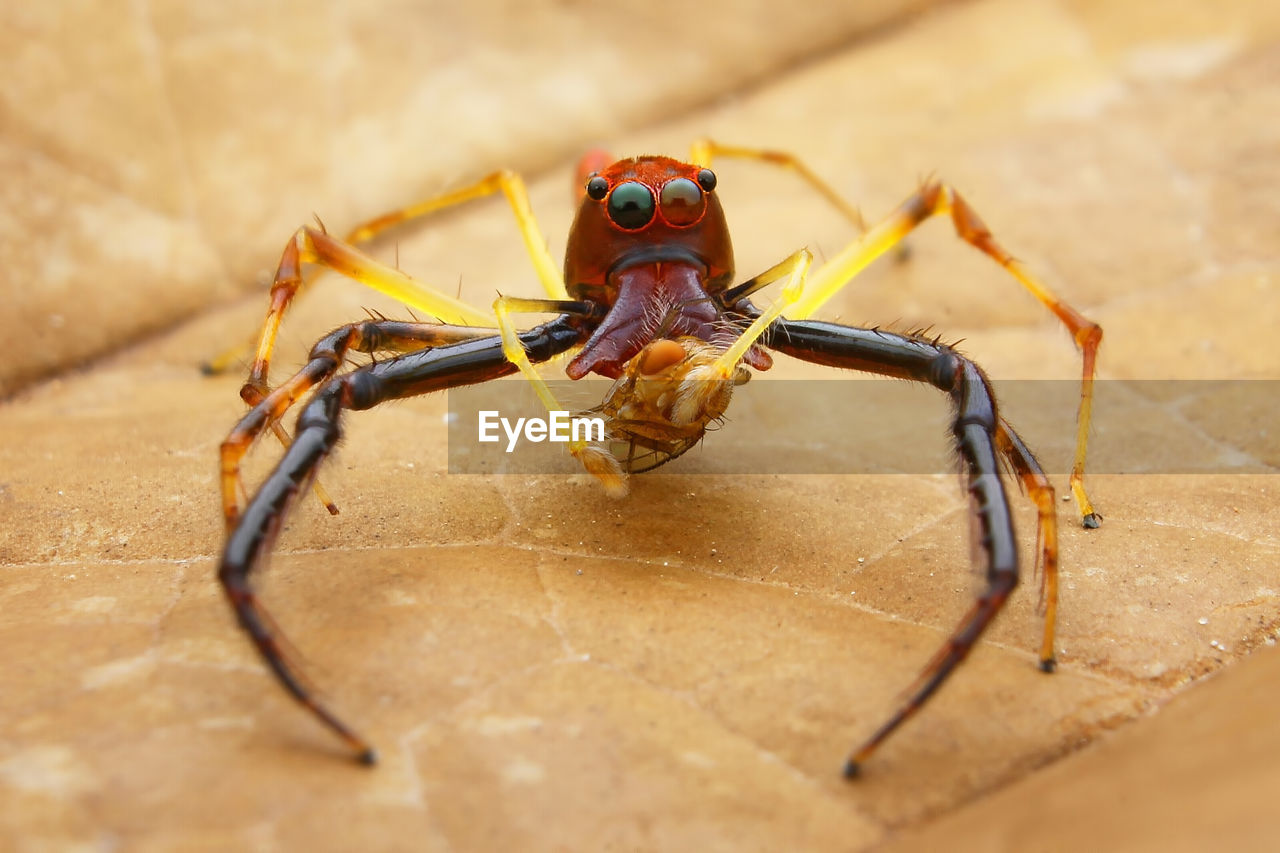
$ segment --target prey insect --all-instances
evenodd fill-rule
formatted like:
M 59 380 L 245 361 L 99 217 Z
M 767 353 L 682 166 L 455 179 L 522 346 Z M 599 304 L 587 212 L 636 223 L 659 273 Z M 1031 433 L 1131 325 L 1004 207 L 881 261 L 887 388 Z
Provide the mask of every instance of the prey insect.
M 568 449 L 611 493 L 624 494 L 628 476 L 675 458 L 697 443 L 728 407 L 735 385 L 772 365 L 771 351 L 814 363 L 927 383 L 951 399 L 951 431 L 972 506 L 976 556 L 985 585 L 953 633 L 912 684 L 900 706 L 847 757 L 845 774 L 852 777 L 885 739 L 920 708 L 962 663 L 1019 582 L 1019 555 L 1000 464 L 1006 462 L 1037 509 L 1039 563 L 1043 573 L 1044 625 L 1039 657 L 1041 669 L 1052 672 L 1058 592 L 1058 543 L 1054 489 L 1031 452 L 1001 415 L 983 370 L 955 349 L 930 338 L 808 319 L 860 271 L 931 216 L 948 214 L 959 237 L 1001 265 L 1064 324 L 1083 355 L 1075 464 L 1069 482 L 1086 528 L 1099 523 L 1084 488 L 1085 453 L 1100 328 L 1057 297 L 1004 251 L 963 197 L 943 182 L 927 181 L 881 223 L 867 229 L 856 211 L 796 159 L 781 153 L 731 147 L 697 142 L 688 163 L 654 155 L 611 162 L 597 153 L 584 158 L 578 181 L 580 207 L 569 235 L 563 273 L 552 263 L 518 175 L 499 171 L 479 183 L 374 220 L 339 241 L 321 228 L 301 227 L 286 246 L 271 290 L 270 305 L 242 396 L 251 407 L 221 445 L 221 495 L 227 534 L 218 575 L 237 619 L 283 687 L 367 763 L 377 760 L 372 745 L 322 704 L 285 653 L 287 647 L 249 581 L 268 553 L 295 497 L 309 485 L 343 433 L 345 412 L 371 408 L 387 401 L 523 373 L 549 411 L 563 409 L 534 365 L 572 352 L 565 369 L 570 380 L 596 374 L 616 380 L 598 410 L 608 423 L 608 442 L 574 440 Z M 545 294 L 544 298 L 499 297 L 489 315 L 375 260 L 353 245 L 400 223 L 498 191 L 507 198 Z M 734 285 L 734 260 L 712 160 L 730 155 L 776 164 L 796 172 L 847 215 L 858 232 L 848 246 L 816 269 L 803 249 L 751 279 Z M 339 327 L 316 343 L 303 367 L 274 389 L 267 380 L 280 322 L 303 283 L 302 267 L 309 263 L 329 267 L 435 318 L 436 323 L 372 319 Z M 241 507 L 240 463 L 257 437 L 276 430 L 287 450 L 245 506 Z M 514 314 L 551 313 L 554 318 L 520 331 Z M 781 282 L 781 293 L 762 308 L 753 301 L 762 287 Z M 345 370 L 345 357 L 354 352 L 377 354 L 374 363 Z M 302 403 L 291 440 L 278 422 L 297 403 Z

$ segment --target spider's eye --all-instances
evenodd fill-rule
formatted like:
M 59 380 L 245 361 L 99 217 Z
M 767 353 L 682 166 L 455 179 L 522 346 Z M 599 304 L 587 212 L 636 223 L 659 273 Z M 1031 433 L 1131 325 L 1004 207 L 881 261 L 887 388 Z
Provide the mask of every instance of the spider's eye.
M 711 192 L 717 186 L 717 178 L 714 172 L 709 169 L 705 168 L 699 171 L 696 177 L 698 185 L 706 192 Z
M 588 181 L 586 185 L 586 192 L 587 196 L 596 201 L 602 200 L 608 192 L 608 183 L 606 179 L 597 175 L 593 175 Z
M 654 216 L 655 204 L 653 195 L 648 187 L 638 181 L 627 181 L 617 185 L 609 195 L 607 206 L 609 217 L 620 227 L 627 230 L 636 230 L 648 224 Z
M 663 218 L 672 225 L 681 226 L 691 225 L 700 219 L 705 209 L 703 192 L 693 181 L 686 178 L 676 178 L 667 182 L 663 187 L 660 194 L 660 201 Z

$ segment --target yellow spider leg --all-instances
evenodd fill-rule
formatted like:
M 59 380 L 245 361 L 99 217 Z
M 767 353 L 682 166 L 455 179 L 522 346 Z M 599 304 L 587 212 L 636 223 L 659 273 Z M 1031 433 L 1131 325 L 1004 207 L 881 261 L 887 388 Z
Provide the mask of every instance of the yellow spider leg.
M 312 226 L 302 226 L 286 245 L 271 290 L 271 304 L 262 329 L 247 385 L 265 393 L 270 361 L 283 316 L 302 284 L 301 265 L 308 263 L 320 264 L 449 324 L 477 326 L 489 326 L 493 320 L 489 315 L 428 284 L 419 282 L 402 272 L 373 259 L 357 248 Z
M 500 296 L 493 305 L 502 339 L 504 355 L 532 385 L 537 396 L 549 412 L 566 410 L 557 400 L 545 381 L 533 366 L 518 337 L 517 329 L 511 317 L 511 313 L 541 313 L 559 311 L 561 306 L 556 301 Z M 621 497 L 627 493 L 626 475 L 618 461 L 604 449 L 589 444 L 580 438 L 571 438 L 568 444 L 569 452 L 583 464 L 587 471 L 598 479 L 610 496 Z
M 304 225 L 298 229 L 285 247 L 271 287 L 269 309 L 253 348 L 254 357 L 246 387 L 258 390 L 258 400 L 267 393 L 269 367 L 284 314 L 303 288 L 302 264 L 313 263 L 326 267 L 446 323 L 467 326 L 490 326 L 492 318 L 484 312 L 449 295 L 440 288 L 421 282 L 394 268 L 377 261 L 347 241 L 339 240 L 320 228 Z M 220 373 L 242 358 L 245 351 L 240 347 L 232 347 L 205 363 L 202 368 L 207 375 Z M 245 399 L 252 405 L 257 401 Z
M 357 244 L 370 240 L 392 227 L 501 190 L 509 203 L 540 282 L 551 299 L 568 299 L 561 274 L 551 257 L 532 210 L 524 182 L 516 173 L 504 170 L 490 175 L 477 183 L 377 217 L 353 228 L 340 243 Z M 491 319 L 440 290 L 415 281 L 396 270 L 385 267 L 360 253 L 362 259 L 377 266 L 367 277 L 351 277 L 398 300 L 446 322 L 485 326 Z M 268 362 L 283 312 L 305 283 L 299 277 L 294 281 L 281 280 L 286 266 L 283 258 L 272 289 L 272 308 L 257 339 L 256 357 L 260 360 L 265 355 Z M 236 345 L 203 364 L 203 370 L 211 375 L 222 372 L 245 356 L 244 348 Z M 346 269 L 326 262 L 312 246 L 310 256 L 305 252 L 295 259 L 291 271 L 296 273 L 298 263 L 317 262 L 349 275 Z M 314 234 L 327 234 L 322 228 L 302 228 L 295 234 L 293 242 L 303 241 L 314 244 Z M 280 284 L 290 284 L 285 293 L 277 294 Z
M 503 351 L 508 361 L 516 366 L 533 387 L 535 392 L 548 411 L 563 410 L 545 381 L 532 365 L 523 346 L 518 337 L 518 332 L 511 317 L 511 313 L 539 313 L 557 310 L 545 300 L 528 299 L 506 296 L 500 296 L 494 303 L 494 310 L 503 344 Z
M 695 141 L 691 147 L 690 160 L 693 164 L 709 167 L 716 156 L 755 160 L 792 171 L 798 175 L 855 225 L 860 233 L 866 231 L 867 227 L 861 212 L 841 196 L 826 182 L 795 156 L 785 152 L 727 145 L 703 138 Z
M 760 314 L 723 354 L 717 357 L 710 367 L 711 375 L 717 379 L 724 380 L 731 378 L 737 366 L 748 350 L 780 315 L 800 298 L 805 286 L 805 280 L 813 259 L 812 254 L 806 249 L 801 249 L 755 278 L 754 282 L 756 287 L 764 286 L 785 276 L 789 276 L 780 296 L 769 308 Z
M 377 261 L 350 244 L 370 239 L 393 225 L 502 190 L 510 205 L 538 276 L 549 296 L 567 298 L 562 278 L 551 259 L 529 203 L 526 187 L 517 174 L 502 170 L 473 185 L 376 218 L 352 230 L 346 241 L 335 239 L 321 228 L 301 227 L 286 246 L 272 286 L 270 308 L 259 335 L 250 374 L 240 394 L 252 406 L 269 393 L 269 366 L 284 314 L 302 287 L 301 265 L 311 262 L 325 266 L 444 322 L 457 325 L 490 326 L 492 317 L 442 291 Z M 231 348 L 203 366 L 206 373 L 218 373 L 243 355 L 239 348 Z M 318 482 L 314 490 L 331 513 L 337 509 Z M 273 432 L 288 447 L 287 432 L 273 426 Z
M 449 207 L 486 196 L 500 190 L 507 199 L 538 277 L 548 298 L 555 300 L 567 300 L 568 296 L 559 268 L 552 259 L 531 207 L 526 186 L 518 174 L 508 169 L 493 173 L 474 184 L 376 218 L 354 228 L 347 237 L 347 242 L 357 243 L 371 239 L 386 229 Z
M 1031 452 L 1005 420 L 1001 419 L 998 424 L 995 444 L 1008 461 L 1026 492 L 1037 508 L 1037 568 L 1041 570 L 1040 585 L 1041 604 L 1044 612 L 1044 629 L 1040 653 L 1040 666 L 1046 673 L 1057 667 L 1054 646 L 1059 590 L 1059 543 L 1054 488 Z
M 1083 484 L 1092 403 L 1097 351 L 1102 338 L 1102 329 L 1066 303 L 1030 273 L 997 243 L 978 215 L 953 188 L 941 182 L 930 181 L 908 199 L 889 217 L 863 234 L 814 273 L 803 297 L 785 312 L 793 319 L 806 319 L 830 299 L 871 262 L 899 243 L 921 223 L 932 216 L 949 213 L 958 236 L 997 262 L 1065 325 L 1082 353 L 1081 399 L 1078 417 L 1076 449 L 1070 484 L 1085 527 L 1098 527 L 1101 519 L 1094 510 Z
M 286 245 L 272 286 L 270 307 L 262 329 L 249 375 L 241 390 L 241 397 L 250 405 L 255 405 L 267 396 L 270 364 L 283 316 L 302 285 L 302 265 L 308 263 L 320 264 L 448 323 L 465 326 L 491 326 L 492 318 L 485 313 L 429 285 L 415 280 L 402 272 L 377 261 L 353 246 L 311 226 L 303 226 Z M 330 513 L 337 513 L 337 508 L 317 481 L 313 488 Z M 285 430 L 273 426 L 273 431 L 285 447 L 289 444 Z

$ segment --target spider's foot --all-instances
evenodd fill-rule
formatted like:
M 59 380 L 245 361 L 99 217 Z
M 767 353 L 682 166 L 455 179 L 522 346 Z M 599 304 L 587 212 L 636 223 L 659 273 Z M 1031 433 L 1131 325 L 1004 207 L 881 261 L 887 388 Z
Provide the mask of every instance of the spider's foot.
M 356 756 L 356 760 L 363 765 L 373 767 L 378 763 L 378 753 L 374 748 L 368 747 L 361 752 Z
M 850 757 L 845 763 L 842 772 L 845 779 L 854 779 L 859 777 L 861 773 L 861 764 Z
M 1040 660 L 1039 665 L 1040 670 L 1045 673 L 1052 673 L 1056 671 L 1057 667 L 1057 663 L 1056 658 L 1051 658 Z
M 1100 527 L 1103 519 L 1101 515 L 1095 512 L 1089 512 L 1082 517 L 1082 526 L 1086 529 L 1096 529 Z

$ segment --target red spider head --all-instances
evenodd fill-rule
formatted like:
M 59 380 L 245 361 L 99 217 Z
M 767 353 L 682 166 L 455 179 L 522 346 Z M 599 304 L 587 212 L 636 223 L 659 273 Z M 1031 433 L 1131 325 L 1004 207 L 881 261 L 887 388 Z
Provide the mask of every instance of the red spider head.
M 708 289 L 724 289 L 733 274 L 732 247 L 722 208 L 714 192 L 716 178 L 713 171 L 658 155 L 621 160 L 588 176 L 582 192 L 582 202 L 569 236 L 565 264 L 565 279 L 571 296 L 609 303 L 600 296 L 609 286 L 609 275 L 620 266 L 657 260 L 682 260 L 704 266 Z
M 564 275 L 570 297 L 606 305 L 610 310 L 580 354 L 569 364 L 568 373 L 574 379 L 593 371 L 616 378 L 625 363 L 655 337 L 697 336 L 708 340 L 718 313 L 710 297 L 728 287 L 734 272 L 731 243 L 723 212 L 715 192 L 716 178 L 711 170 L 665 157 L 649 156 L 619 161 L 587 177 L 582 202 L 568 239 Z

